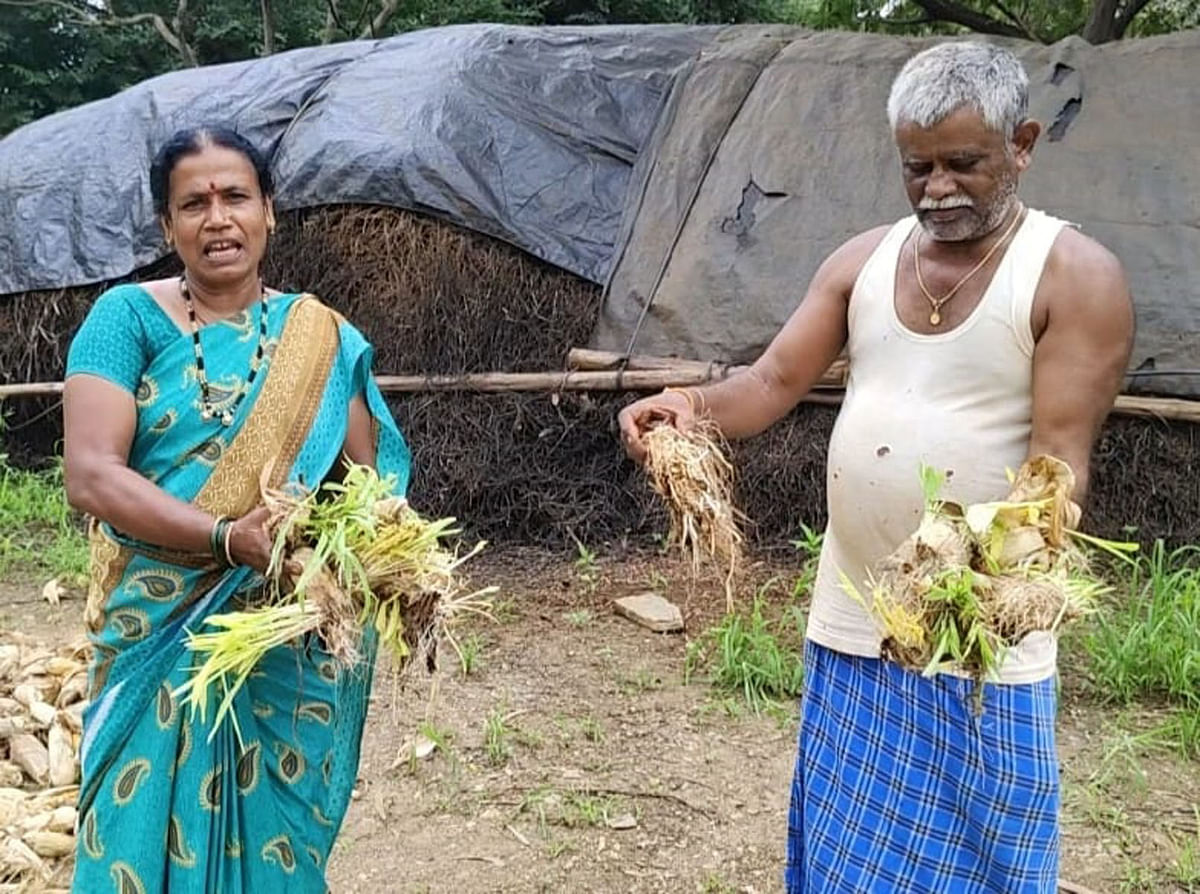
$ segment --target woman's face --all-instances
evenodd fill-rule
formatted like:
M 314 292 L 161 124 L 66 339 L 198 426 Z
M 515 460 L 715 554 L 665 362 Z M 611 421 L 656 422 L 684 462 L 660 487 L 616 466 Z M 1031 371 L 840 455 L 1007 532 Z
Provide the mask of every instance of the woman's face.
M 236 285 L 257 274 L 274 221 L 272 201 L 261 193 L 255 169 L 249 159 L 238 151 L 215 145 L 206 145 L 198 152 L 181 157 L 169 175 L 167 212 L 162 222 L 167 239 L 173 243 L 191 278 L 210 288 Z

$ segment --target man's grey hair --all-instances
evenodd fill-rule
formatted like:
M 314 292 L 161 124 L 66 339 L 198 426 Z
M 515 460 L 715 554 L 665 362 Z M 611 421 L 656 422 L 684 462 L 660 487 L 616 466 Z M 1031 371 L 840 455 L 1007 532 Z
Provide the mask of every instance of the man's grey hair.
M 964 106 L 972 107 L 980 113 L 987 126 L 1011 139 L 1017 127 L 1026 118 L 1028 107 L 1028 77 L 1020 61 L 1009 51 L 989 44 L 963 41 L 944 43 L 923 51 L 909 59 L 893 82 L 887 105 L 887 114 L 893 131 L 901 124 L 910 123 L 922 128 L 931 128 Z

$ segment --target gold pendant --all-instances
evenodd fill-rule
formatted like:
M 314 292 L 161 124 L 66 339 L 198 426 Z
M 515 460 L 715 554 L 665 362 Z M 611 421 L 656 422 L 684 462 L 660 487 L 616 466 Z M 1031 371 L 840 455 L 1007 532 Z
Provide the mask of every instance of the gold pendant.
M 941 316 L 939 310 L 934 310 L 931 314 L 929 320 L 930 324 L 934 326 L 938 326 L 941 321 Z

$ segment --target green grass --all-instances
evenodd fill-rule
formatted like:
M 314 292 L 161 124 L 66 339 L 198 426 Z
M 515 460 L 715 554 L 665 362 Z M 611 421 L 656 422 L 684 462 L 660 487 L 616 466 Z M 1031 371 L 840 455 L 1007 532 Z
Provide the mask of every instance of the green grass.
M 581 628 L 588 625 L 593 619 L 593 613 L 587 609 L 582 609 L 565 613 L 564 617 L 571 626 L 577 628 Z
M 1174 881 L 1193 890 L 1200 890 L 1200 817 L 1198 817 L 1198 831 L 1181 843 L 1173 864 Z
M 571 841 L 567 839 L 560 839 L 556 838 L 547 843 L 546 848 L 546 855 L 548 859 L 553 860 L 557 859 L 565 854 L 572 853 L 577 850 L 576 845 Z
M 513 731 L 508 724 L 508 717 L 502 708 L 494 708 L 487 717 L 485 723 L 485 742 L 488 759 L 493 766 L 499 766 L 505 764 L 513 754 L 512 746 L 510 741 Z
M 462 676 L 469 676 L 477 672 L 480 664 L 479 657 L 484 645 L 482 637 L 476 633 L 472 633 L 461 641 L 458 655 Z
M 1106 701 L 1125 706 L 1135 702 L 1167 704 L 1177 709 L 1160 733 L 1163 740 L 1185 754 L 1200 757 L 1200 547 L 1190 546 L 1169 553 L 1159 540 L 1151 551 L 1131 566 L 1126 586 L 1116 588 L 1121 598 L 1098 613 L 1081 642 L 1089 658 L 1090 675 L 1097 694 Z
M 623 695 L 628 696 L 639 695 L 658 690 L 663 688 L 664 684 L 662 677 L 650 669 L 643 667 L 638 667 L 631 676 L 626 674 L 619 675 L 617 682 L 618 691 Z
M 605 826 L 611 818 L 629 811 L 622 800 L 605 793 L 557 789 L 550 785 L 542 785 L 525 792 L 517 809 L 518 814 L 532 817 L 543 837 L 550 839 L 549 826 L 558 826 L 574 829 Z
M 61 462 L 42 470 L 34 471 L 19 469 L 9 465 L 5 454 L 0 454 L 0 575 L 20 574 L 84 578 L 88 569 L 88 546 L 80 521 L 66 503 Z
M 709 873 L 706 877 L 700 889 L 701 894 L 736 894 L 736 888 L 731 884 L 719 873 Z
M 598 571 L 597 554 L 586 546 L 572 534 L 572 538 L 576 544 L 577 554 L 574 564 L 577 576 L 587 587 L 589 592 L 594 591 L 598 582 Z
M 685 664 L 685 681 L 689 681 L 700 668 L 708 667 L 711 683 L 718 689 L 738 694 L 757 712 L 778 706 L 781 701 L 790 701 L 799 696 L 803 682 L 803 615 L 795 604 L 786 606 L 778 617 L 768 617 L 766 600 L 761 591 L 755 598 L 749 614 L 731 613 L 717 626 L 689 644 Z
M 580 730 L 584 738 L 589 742 L 595 744 L 599 744 L 603 742 L 605 734 L 604 726 L 590 714 L 580 720 Z
M 803 556 L 804 562 L 801 572 L 795 581 L 793 587 L 793 596 L 798 598 L 810 593 L 815 582 L 818 564 L 823 545 L 824 532 L 814 529 L 805 524 L 801 524 L 801 537 L 791 541 L 791 545 Z
M 571 792 L 566 795 L 562 819 L 562 823 L 568 827 L 584 826 L 589 827 L 604 826 L 616 812 L 616 800 L 609 796 L 578 792 Z

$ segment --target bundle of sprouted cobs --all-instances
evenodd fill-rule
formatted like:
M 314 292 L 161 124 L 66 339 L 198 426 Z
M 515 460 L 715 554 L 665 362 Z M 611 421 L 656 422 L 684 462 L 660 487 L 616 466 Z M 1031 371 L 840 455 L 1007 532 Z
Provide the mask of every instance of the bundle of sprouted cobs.
M 453 518 L 426 520 L 394 493 L 395 478 L 383 478 L 367 466 L 351 465 L 341 482 L 329 482 L 313 492 L 291 489 L 263 492 L 273 549 L 266 582 L 265 603 L 256 607 L 207 617 L 205 631 L 188 631 L 187 647 L 202 659 L 179 692 L 205 718 L 210 694 L 219 698 L 213 730 L 229 712 L 235 696 L 268 650 L 316 633 L 324 649 L 345 669 L 360 662 L 364 631 L 373 630 L 381 646 L 389 650 L 402 672 L 424 664 L 431 669 L 440 640 L 459 648 L 448 623 L 458 614 L 488 612 L 487 597 L 495 588 L 469 592 L 459 572 L 460 566 L 483 549 L 483 541 L 461 556 L 442 542 L 458 534 Z
M 1138 544 L 1104 541 L 1071 528 L 1078 511 L 1070 499 L 1076 481 L 1069 465 L 1045 455 L 1028 459 L 1015 476 L 1010 473 L 1011 492 L 1003 501 L 962 506 L 939 498 L 945 476 L 927 467 L 921 470 L 926 509 L 918 529 L 878 566 L 865 597 L 843 571 L 842 587 L 871 612 L 881 629 L 883 657 L 928 675 L 947 672 L 969 676 L 979 683 L 994 678 L 1006 651 L 1034 631 L 1057 632 L 1062 625 L 1093 611 L 1097 599 L 1110 588 L 1091 572 L 1089 550 L 1094 547 L 1127 560 Z M 981 708 L 982 686 L 976 685 L 976 706 Z

